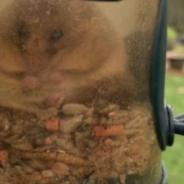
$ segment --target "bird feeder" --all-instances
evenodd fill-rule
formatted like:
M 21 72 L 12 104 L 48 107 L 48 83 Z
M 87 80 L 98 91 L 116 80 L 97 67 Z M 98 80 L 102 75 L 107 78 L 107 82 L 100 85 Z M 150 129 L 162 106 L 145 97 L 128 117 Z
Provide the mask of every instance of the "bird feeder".
M 174 133 L 183 134 L 184 130 L 182 123 L 183 115 L 174 118 L 170 107 L 165 105 L 164 98 L 165 57 L 166 37 L 166 0 L 126 0 L 122 1 L 48 0 L 1 0 L 0 5 L 0 134 L 0 184 L 114 184 L 166 184 L 166 176 L 164 167 L 161 161 L 161 152 L 169 145 L 173 145 Z

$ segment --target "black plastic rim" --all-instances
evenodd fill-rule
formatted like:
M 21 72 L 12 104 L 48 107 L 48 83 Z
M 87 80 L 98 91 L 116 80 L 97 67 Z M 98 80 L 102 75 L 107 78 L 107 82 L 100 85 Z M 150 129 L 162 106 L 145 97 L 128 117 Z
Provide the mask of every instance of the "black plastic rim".
M 154 44 L 152 60 L 152 64 L 151 68 L 152 72 L 151 81 L 151 97 L 153 108 L 155 126 L 159 143 L 160 145 L 161 150 L 165 150 L 165 149 L 167 145 L 168 123 L 167 114 L 164 102 L 164 98 L 165 78 L 165 60 L 166 50 L 167 30 L 167 25 L 166 21 L 167 13 L 167 0 L 161 0 L 159 10 L 158 16 L 157 27 L 155 35 L 155 40 L 153 44 Z

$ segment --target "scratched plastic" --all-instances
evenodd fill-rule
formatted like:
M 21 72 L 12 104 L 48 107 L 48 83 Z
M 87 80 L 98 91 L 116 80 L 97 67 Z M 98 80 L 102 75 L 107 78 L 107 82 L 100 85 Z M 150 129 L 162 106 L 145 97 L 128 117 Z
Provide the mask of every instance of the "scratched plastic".
M 156 136 L 150 98 L 150 77 L 152 48 L 158 10 L 160 0 L 127 0 L 115 3 L 109 2 L 62 0 L 0 0 L 0 7 L 0 184 L 142 184 L 159 184 L 161 177 L 161 164 L 160 157 L 161 153 Z

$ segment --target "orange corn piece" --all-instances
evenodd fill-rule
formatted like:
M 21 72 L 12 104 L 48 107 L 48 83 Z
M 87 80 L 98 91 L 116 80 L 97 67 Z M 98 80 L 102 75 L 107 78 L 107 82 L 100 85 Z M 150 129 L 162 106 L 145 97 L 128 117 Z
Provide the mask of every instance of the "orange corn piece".
M 115 136 L 122 135 L 124 131 L 124 129 L 122 125 L 120 124 L 116 125 L 112 125 L 106 128 L 105 128 L 101 126 L 95 126 L 93 129 L 95 136 L 99 137 L 110 136 Z

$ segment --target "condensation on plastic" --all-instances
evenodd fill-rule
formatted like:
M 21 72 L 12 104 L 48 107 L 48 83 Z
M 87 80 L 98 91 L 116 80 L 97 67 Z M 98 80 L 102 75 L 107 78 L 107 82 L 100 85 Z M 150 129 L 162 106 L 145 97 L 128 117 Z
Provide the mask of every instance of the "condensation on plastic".
M 160 0 L 128 0 L 120 2 L 95 2 L 67 0 L 0 0 L 0 7 L 0 176 L 0 184 L 88 184 L 116 183 L 127 184 L 158 184 L 161 180 L 161 170 L 160 151 L 155 131 L 150 98 L 150 80 L 152 49 L 156 26 L 157 15 Z

